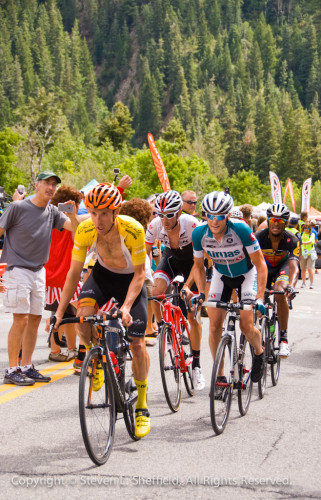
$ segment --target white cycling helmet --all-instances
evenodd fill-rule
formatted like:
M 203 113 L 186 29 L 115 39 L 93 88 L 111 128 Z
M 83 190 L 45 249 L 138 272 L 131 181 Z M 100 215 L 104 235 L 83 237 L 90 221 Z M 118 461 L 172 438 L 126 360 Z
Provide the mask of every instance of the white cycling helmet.
M 214 215 L 216 214 L 220 214 L 224 215 L 229 214 L 232 209 L 234 205 L 233 199 L 230 194 L 226 193 L 222 191 L 215 191 L 210 193 L 205 196 L 202 202 L 202 209 L 205 213 L 209 213 Z
M 168 191 L 163 193 L 157 196 L 154 208 L 157 212 L 178 212 L 182 206 L 183 202 L 181 196 L 177 191 L 173 190 Z
M 289 219 L 290 215 L 290 211 L 286 205 L 281 203 L 275 203 L 268 208 L 266 213 L 268 219 L 272 217 L 278 217 L 283 219 L 286 221 Z
M 233 208 L 230 213 L 230 217 L 239 219 L 243 219 L 243 212 L 237 208 Z

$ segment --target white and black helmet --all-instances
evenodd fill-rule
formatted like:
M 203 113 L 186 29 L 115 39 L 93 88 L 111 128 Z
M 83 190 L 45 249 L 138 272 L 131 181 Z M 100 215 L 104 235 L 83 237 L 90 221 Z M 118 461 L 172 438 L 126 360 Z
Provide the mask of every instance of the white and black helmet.
M 266 213 L 268 219 L 272 217 L 282 218 L 286 221 L 289 219 L 290 215 L 290 211 L 286 205 L 281 203 L 275 203 L 268 208 Z
M 230 217 L 234 218 L 243 219 L 243 213 L 240 209 L 236 208 L 233 208 L 230 213 Z
M 234 205 L 233 199 L 230 194 L 226 193 L 222 191 L 213 191 L 205 196 L 202 202 L 202 208 L 203 212 L 208 213 L 215 215 L 216 214 L 220 214 L 224 215 L 229 214 L 232 209 Z
M 168 191 L 163 193 L 157 196 L 154 208 L 157 212 L 178 212 L 182 206 L 183 202 L 181 196 L 177 191 L 173 190 Z

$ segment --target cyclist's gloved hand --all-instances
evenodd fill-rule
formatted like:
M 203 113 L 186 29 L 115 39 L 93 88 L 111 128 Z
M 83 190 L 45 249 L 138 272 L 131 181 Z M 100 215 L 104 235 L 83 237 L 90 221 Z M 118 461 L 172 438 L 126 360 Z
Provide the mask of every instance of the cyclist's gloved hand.
M 262 299 L 256 299 L 255 304 L 256 304 L 256 308 L 263 316 L 265 313 L 265 307 L 263 302 Z
M 287 295 L 291 295 L 292 297 L 292 299 L 294 299 L 296 295 L 296 291 L 295 288 L 289 285 L 287 288 Z
M 204 302 L 205 298 L 205 294 L 204 293 L 200 293 L 198 294 L 193 296 L 193 299 L 192 297 L 191 301 L 192 306 L 193 304 L 201 301 Z

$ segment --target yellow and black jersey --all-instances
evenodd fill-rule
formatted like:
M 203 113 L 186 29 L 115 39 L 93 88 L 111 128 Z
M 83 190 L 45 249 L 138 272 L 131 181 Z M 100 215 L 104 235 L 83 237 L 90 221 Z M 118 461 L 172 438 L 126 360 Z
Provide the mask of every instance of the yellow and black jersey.
M 131 217 L 123 215 L 116 216 L 116 222 L 121 241 L 123 251 L 126 258 L 129 257 L 133 266 L 145 264 L 146 255 L 145 238 L 144 228 L 140 223 Z M 87 249 L 95 247 L 97 238 L 97 232 L 91 218 L 90 218 L 80 223 L 75 234 L 74 245 L 72 253 L 72 259 L 81 262 L 85 262 Z
M 281 265 L 288 260 L 295 260 L 299 261 L 300 249 L 300 241 L 293 233 L 286 230 L 284 231 L 283 236 L 279 243 L 278 250 L 273 250 L 271 241 L 269 237 L 269 229 L 264 229 L 256 233 L 256 237 L 259 242 L 262 251 L 266 262 L 268 267 L 277 267 Z

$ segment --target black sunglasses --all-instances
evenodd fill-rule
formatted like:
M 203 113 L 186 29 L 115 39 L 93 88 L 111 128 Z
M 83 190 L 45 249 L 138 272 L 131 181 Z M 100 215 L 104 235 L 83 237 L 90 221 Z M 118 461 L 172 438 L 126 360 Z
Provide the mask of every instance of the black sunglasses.
M 196 204 L 195 205 L 197 204 L 197 200 L 195 201 L 188 201 L 190 200 L 184 202 L 190 205 Z

